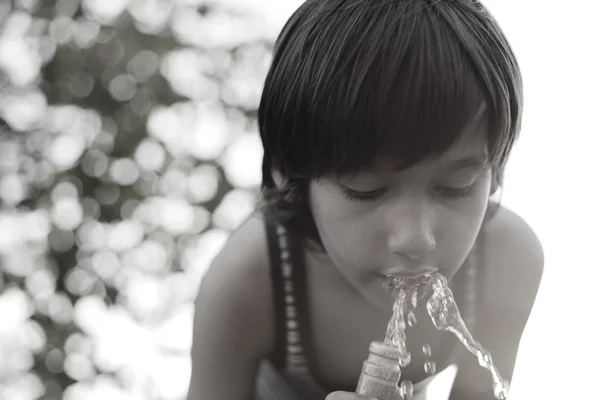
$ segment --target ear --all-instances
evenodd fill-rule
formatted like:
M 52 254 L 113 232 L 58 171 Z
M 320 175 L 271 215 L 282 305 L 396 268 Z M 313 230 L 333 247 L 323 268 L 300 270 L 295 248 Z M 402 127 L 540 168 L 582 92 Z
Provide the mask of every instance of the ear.
M 280 170 L 273 168 L 271 172 L 276 189 L 282 193 L 283 193 L 283 199 L 288 203 L 293 203 L 297 202 L 297 194 L 299 189 L 300 183 L 299 185 L 300 180 L 298 179 L 286 177 L 282 174 Z
M 274 182 L 277 188 L 281 188 L 286 183 L 284 178 L 282 174 L 278 169 L 274 168 L 273 168 L 271 172 Z

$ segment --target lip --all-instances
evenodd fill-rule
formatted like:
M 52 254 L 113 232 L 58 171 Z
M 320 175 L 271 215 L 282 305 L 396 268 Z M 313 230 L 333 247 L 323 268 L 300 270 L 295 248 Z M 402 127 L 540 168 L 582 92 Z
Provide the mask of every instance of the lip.
M 390 280 L 391 278 L 398 277 L 404 278 L 404 283 L 407 285 L 417 285 L 418 289 L 418 301 L 420 302 L 425 298 L 430 297 L 430 288 L 426 285 L 421 285 L 423 282 L 424 276 L 435 271 L 439 271 L 439 269 L 429 269 L 425 270 L 419 270 L 417 271 L 411 270 L 409 274 L 405 274 L 406 270 L 396 271 L 394 275 L 387 275 L 383 273 L 378 274 L 378 278 L 376 279 L 377 285 L 383 296 L 383 297 L 388 305 L 393 305 L 396 298 L 396 291 L 398 287 Z M 387 273 L 392 272 L 389 269 Z
M 402 267 L 395 267 L 385 271 L 380 274 L 387 277 L 407 277 L 414 278 L 418 277 L 435 272 L 438 270 L 437 268 L 427 267 L 418 268 L 414 269 L 410 268 L 410 269 Z

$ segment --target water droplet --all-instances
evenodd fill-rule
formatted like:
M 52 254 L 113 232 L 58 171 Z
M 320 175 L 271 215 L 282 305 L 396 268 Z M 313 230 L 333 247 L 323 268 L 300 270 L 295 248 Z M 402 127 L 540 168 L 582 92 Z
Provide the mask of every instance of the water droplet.
M 432 296 L 428 301 L 427 304 L 427 308 L 430 313 L 435 312 L 440 308 L 440 303 L 438 299 Z
M 401 358 L 399 363 L 401 368 L 405 368 L 406 367 L 410 364 L 411 360 L 411 353 L 407 351 L 406 351 Z
M 492 364 L 491 354 L 487 351 L 483 350 L 485 351 L 479 351 L 477 355 L 478 357 L 479 364 L 483 367 L 488 366 Z
M 497 399 L 502 400 L 506 400 L 508 396 L 508 389 L 506 385 L 501 382 L 498 382 L 494 384 L 494 395 Z
M 407 318 L 409 327 L 412 327 L 418 322 L 415 314 L 412 309 L 411 311 L 409 311 Z
M 424 369 L 425 371 L 428 375 L 432 375 L 435 374 L 436 370 L 436 365 L 435 361 L 427 360 L 429 361 L 425 361 L 424 365 Z
M 425 356 L 431 356 L 431 346 L 428 344 L 424 344 L 422 348 L 422 351 Z
M 410 353 L 406 350 L 406 336 L 404 330 L 407 324 L 411 326 L 417 321 L 410 312 L 411 304 L 416 308 L 415 303 L 418 299 L 418 292 L 430 296 L 425 302 L 427 311 L 435 327 L 439 330 L 445 330 L 454 333 L 467 350 L 478 358 L 479 363 L 491 372 L 493 381 L 497 382 L 493 387 L 494 396 L 499 400 L 505 400 L 508 396 L 509 390 L 508 383 L 503 381 L 493 363 L 490 353 L 477 342 L 471 335 L 461 316 L 451 290 L 447 287 L 447 279 L 442 274 L 434 274 L 430 279 L 418 282 L 400 281 L 396 289 L 397 299 L 394 305 L 394 314 L 388 326 L 388 331 L 386 335 L 386 340 L 391 337 L 404 355 L 400 363 L 401 369 L 411 363 Z M 421 349 L 427 360 L 423 363 L 425 371 L 429 376 L 436 373 L 436 364 L 431 358 L 431 347 L 425 343 Z
M 418 303 L 418 290 L 415 290 L 412 295 L 411 302 L 412 300 L 412 307 L 415 308 L 417 307 Z
M 413 384 L 411 381 L 402 381 L 400 385 L 400 396 L 401 400 L 408 400 L 412 398 L 414 389 Z

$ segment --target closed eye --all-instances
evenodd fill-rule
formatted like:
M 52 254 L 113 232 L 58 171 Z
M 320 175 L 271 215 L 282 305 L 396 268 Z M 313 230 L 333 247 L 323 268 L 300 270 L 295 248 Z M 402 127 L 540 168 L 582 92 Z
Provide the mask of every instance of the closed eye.
M 385 193 L 386 189 L 385 188 L 381 188 L 369 191 L 360 191 L 354 190 L 343 186 L 343 191 L 347 199 L 355 201 L 359 201 L 366 202 L 374 200 L 378 198 Z
M 473 194 L 474 184 L 461 188 L 445 187 L 441 187 L 437 189 L 443 196 L 448 197 L 453 199 L 457 199 L 468 198 Z

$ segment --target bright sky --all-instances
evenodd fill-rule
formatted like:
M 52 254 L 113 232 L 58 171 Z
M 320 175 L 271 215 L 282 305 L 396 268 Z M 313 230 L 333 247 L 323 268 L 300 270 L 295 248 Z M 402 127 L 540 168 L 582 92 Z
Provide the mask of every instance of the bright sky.
M 545 250 L 546 262 L 545 275 L 534 312 L 521 345 L 511 400 L 538 398 L 586 398 L 598 390 L 596 361 L 600 355 L 600 348 L 590 315 L 597 316 L 597 311 L 587 305 L 594 304 L 600 278 L 599 262 L 593 253 L 600 218 L 597 205 L 598 186 L 591 172 L 600 170 L 597 159 L 598 125 L 594 119 L 597 114 L 598 103 L 596 94 L 600 88 L 598 52 L 591 52 L 593 38 L 600 37 L 598 26 L 589 2 L 571 3 L 574 7 L 566 7 L 563 1 L 544 1 L 488 0 L 488 5 L 505 30 L 519 58 L 524 76 L 526 100 L 522 134 L 508 167 L 504 203 L 526 218 L 539 235 Z
M 524 75 L 526 102 L 522 133 L 507 169 L 503 203 L 524 217 L 538 234 L 545 250 L 546 263 L 545 274 L 535 307 L 522 342 L 510 399 L 525 400 L 536 398 L 589 398 L 589 394 L 598 391 L 596 361 L 600 356 L 597 332 L 585 317 L 598 315 L 594 299 L 600 280 L 600 263 L 592 251 L 599 237 L 598 180 L 592 176 L 592 171 L 600 172 L 598 161 L 598 93 L 600 89 L 600 64 L 597 42 L 600 37 L 597 20 L 597 3 L 592 1 L 567 2 L 556 0 L 486 0 L 486 4 L 503 28 L 517 55 Z M 252 0 L 267 16 L 277 30 L 302 1 L 296 0 Z M 242 4 L 247 0 L 226 0 Z

